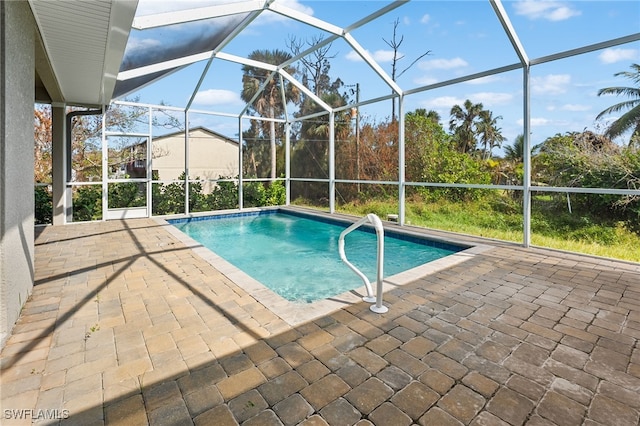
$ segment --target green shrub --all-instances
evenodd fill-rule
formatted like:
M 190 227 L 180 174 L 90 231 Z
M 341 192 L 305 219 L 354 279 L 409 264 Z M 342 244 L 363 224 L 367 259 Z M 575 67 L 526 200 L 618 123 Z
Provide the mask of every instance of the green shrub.
M 243 207 L 255 207 L 264 206 L 266 202 L 266 190 L 261 182 L 248 182 L 243 184 Z
M 265 205 L 269 206 L 280 205 L 284 205 L 286 202 L 286 189 L 283 181 L 274 181 L 267 187 L 265 197 Z
M 233 209 L 238 208 L 238 188 L 237 183 L 229 181 L 222 181 L 217 183 L 216 187 L 213 190 L 208 197 L 208 203 L 213 210 Z M 220 176 L 220 179 L 229 179 L 222 176 Z
M 73 195 L 73 221 L 85 221 L 98 220 L 102 219 L 102 185 L 85 185 L 76 188 Z
M 52 224 L 52 194 L 47 186 L 36 186 L 34 195 L 35 197 L 35 224 Z

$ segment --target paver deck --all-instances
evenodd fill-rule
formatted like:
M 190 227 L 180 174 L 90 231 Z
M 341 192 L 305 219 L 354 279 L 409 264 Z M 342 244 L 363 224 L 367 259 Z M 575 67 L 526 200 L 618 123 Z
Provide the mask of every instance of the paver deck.
M 386 314 L 373 314 L 365 303 L 356 303 L 293 326 L 265 306 L 155 220 L 139 219 L 42 228 L 36 231 L 35 287 L 1 355 L 1 424 L 136 425 L 294 425 L 351 424 L 402 425 L 638 425 L 640 413 L 640 265 L 491 242 L 491 249 L 385 293 Z

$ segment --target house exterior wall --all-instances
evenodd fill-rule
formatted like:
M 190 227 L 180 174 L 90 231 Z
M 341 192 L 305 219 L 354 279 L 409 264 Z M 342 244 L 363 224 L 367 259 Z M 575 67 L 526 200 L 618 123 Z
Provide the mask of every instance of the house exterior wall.
M 35 22 L 28 2 L 0 1 L 0 8 L 0 282 L 0 347 L 4 346 L 26 300 L 31 293 L 34 281 L 34 132 L 33 127 L 35 90 L 34 85 L 35 55 L 34 50 Z
M 202 179 L 217 179 L 221 176 L 234 177 L 238 175 L 238 144 L 198 129 L 189 133 L 189 174 L 191 178 L 198 177 Z M 184 172 L 185 146 L 183 134 L 159 139 L 153 141 L 152 153 L 152 170 L 158 170 L 159 180 L 175 180 Z M 204 192 L 210 192 L 212 186 L 206 183 L 203 187 Z

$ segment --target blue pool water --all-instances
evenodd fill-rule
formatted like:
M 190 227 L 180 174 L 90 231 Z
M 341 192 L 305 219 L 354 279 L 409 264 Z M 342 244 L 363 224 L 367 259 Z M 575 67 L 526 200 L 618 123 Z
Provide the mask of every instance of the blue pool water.
M 362 280 L 341 261 L 338 250 L 339 235 L 349 225 L 338 222 L 322 221 L 283 212 L 264 211 L 259 213 L 172 220 L 168 221 L 186 234 L 286 299 L 293 301 L 311 302 L 330 297 L 363 286 Z M 384 276 L 387 277 L 467 248 L 408 236 L 392 235 L 385 230 L 384 249 Z M 345 237 L 345 250 L 347 258 L 367 276 L 375 289 L 377 245 L 375 232 L 360 228 Z

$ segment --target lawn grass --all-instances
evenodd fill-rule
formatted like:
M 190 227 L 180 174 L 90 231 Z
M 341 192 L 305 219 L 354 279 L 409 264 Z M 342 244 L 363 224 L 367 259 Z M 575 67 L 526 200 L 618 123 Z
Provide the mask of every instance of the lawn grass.
M 588 216 L 581 216 L 577 213 L 559 212 L 536 208 L 532 215 L 532 224 L 531 245 L 640 263 L 640 235 L 626 229 L 622 223 L 615 223 Z M 441 200 L 436 202 L 406 201 L 405 222 L 411 225 L 518 243 L 523 242 L 523 216 L 517 205 L 501 198 L 474 202 L 453 202 Z M 389 214 L 398 214 L 397 201 L 370 200 L 372 201 L 343 204 L 336 209 L 340 212 L 360 216 L 370 213 L 375 213 L 383 219 Z

